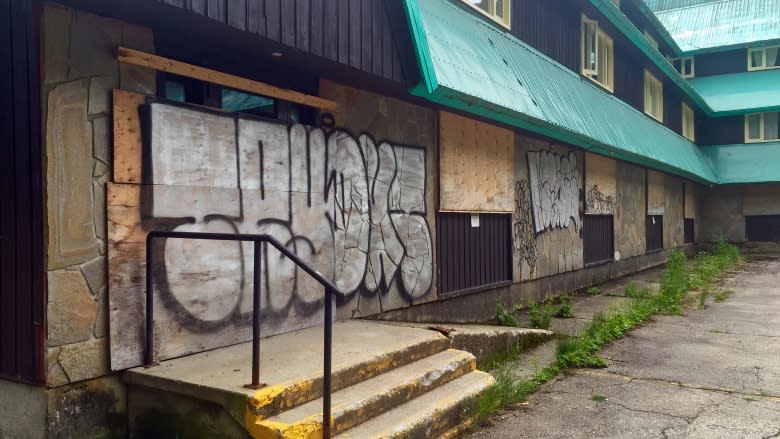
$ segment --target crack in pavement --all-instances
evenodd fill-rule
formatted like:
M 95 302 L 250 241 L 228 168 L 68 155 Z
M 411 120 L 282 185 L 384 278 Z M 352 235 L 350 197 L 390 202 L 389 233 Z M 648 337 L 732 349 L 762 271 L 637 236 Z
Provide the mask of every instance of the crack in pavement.
M 576 375 L 602 377 L 619 377 L 629 383 L 634 381 L 651 383 L 655 382 L 689 389 L 707 391 L 730 395 L 735 395 L 747 397 L 757 397 L 766 400 L 780 403 L 780 395 L 769 394 L 763 391 L 751 393 L 729 388 L 714 387 L 668 380 L 657 378 L 644 378 L 631 376 L 609 371 L 603 372 L 599 372 L 582 369 L 575 369 L 569 373 Z

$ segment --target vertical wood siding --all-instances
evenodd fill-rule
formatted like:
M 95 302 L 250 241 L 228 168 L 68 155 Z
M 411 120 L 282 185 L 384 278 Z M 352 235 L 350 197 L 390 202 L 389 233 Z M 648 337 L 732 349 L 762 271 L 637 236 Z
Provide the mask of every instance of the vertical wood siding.
M 612 260 L 614 257 L 614 219 L 613 215 L 585 215 L 584 219 L 583 228 L 584 264 L 587 265 Z
M 245 32 L 264 37 L 295 49 L 328 59 L 386 79 L 406 83 L 416 75 L 413 71 L 416 67 L 401 2 L 381 0 L 156 0 L 159 2 L 190 11 Z
M 528 44 L 575 72 L 579 72 L 580 28 L 580 11 L 565 2 L 552 2 L 548 0 L 513 0 L 511 14 L 511 33 Z
M 38 18 L 32 2 L 9 0 L 0 0 L 0 47 L 0 107 L 0 213 L 0 376 L 39 383 L 42 379 L 43 277 L 43 249 L 40 125 L 38 55 Z
M 471 215 L 466 213 L 440 213 L 437 220 L 438 240 L 438 253 L 439 289 L 441 294 L 450 293 L 512 280 L 511 254 L 511 214 L 479 214 L 479 227 L 471 227 Z

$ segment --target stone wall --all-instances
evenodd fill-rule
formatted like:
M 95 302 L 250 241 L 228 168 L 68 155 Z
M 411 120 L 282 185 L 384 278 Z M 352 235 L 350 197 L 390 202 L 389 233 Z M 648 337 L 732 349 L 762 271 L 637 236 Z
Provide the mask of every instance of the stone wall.
M 106 237 L 106 183 L 111 179 L 111 91 L 116 88 L 141 92 L 155 92 L 156 72 L 117 63 L 113 54 L 118 45 L 154 52 L 153 33 L 148 29 L 82 12 L 47 2 L 42 11 L 42 89 L 45 148 L 47 215 L 47 283 L 46 384 L 54 389 L 49 395 L 49 434 L 55 437 L 82 436 L 84 431 L 95 431 L 90 425 L 101 422 L 101 415 L 124 400 L 118 387 L 105 381 L 83 382 L 108 374 Z M 87 406 L 95 402 L 98 394 L 108 395 L 92 410 Z M 88 405 L 74 403 L 80 398 Z M 84 392 L 91 393 L 91 397 L 83 397 Z
M 755 215 L 780 215 L 780 184 L 747 184 L 745 185 L 723 185 L 715 187 L 700 187 L 697 193 L 698 204 L 697 226 L 701 227 L 696 238 L 705 241 L 710 241 L 722 238 L 735 242 L 746 242 L 745 217 Z

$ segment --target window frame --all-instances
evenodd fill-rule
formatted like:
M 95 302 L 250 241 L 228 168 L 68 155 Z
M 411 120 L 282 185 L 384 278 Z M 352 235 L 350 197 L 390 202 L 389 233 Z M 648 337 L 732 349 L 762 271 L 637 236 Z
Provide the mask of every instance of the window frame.
M 647 30 L 644 30 L 643 34 L 644 36 L 648 41 L 655 49 L 660 51 L 660 47 L 658 42 L 656 38 L 653 37 L 651 33 Z
M 467 0 L 461 0 L 461 2 L 467 5 L 481 14 L 489 18 L 503 27 L 507 29 L 511 29 L 511 0 L 489 0 L 488 8 L 493 10 L 492 11 L 486 10 Z M 503 7 L 506 12 L 504 18 L 495 14 L 495 10 L 496 2 L 502 2 Z
M 669 58 L 669 60 L 672 65 L 684 79 L 695 78 L 695 57 L 690 56 L 688 57 L 683 57 Z M 686 72 L 686 61 L 690 61 L 690 72 Z M 680 70 L 675 66 L 675 62 L 680 61 Z
M 582 76 L 586 77 L 608 91 L 614 93 L 614 39 L 598 25 L 598 21 L 588 18 L 585 14 L 581 14 L 580 51 L 580 72 Z M 599 70 L 603 61 L 601 58 L 603 54 L 608 54 L 604 73 Z M 588 55 L 593 54 L 593 59 Z M 602 46 L 606 47 L 604 50 Z
M 682 108 L 681 112 L 682 116 L 682 127 L 681 131 L 683 136 L 690 140 L 690 141 L 695 142 L 695 113 L 692 107 L 691 107 L 686 103 L 682 101 Z M 686 115 L 689 115 L 689 119 L 687 120 Z
M 755 71 L 776 69 L 780 68 L 780 64 L 770 67 L 766 67 L 766 58 L 768 49 L 778 49 L 778 58 L 780 58 L 780 45 L 772 45 L 774 46 L 756 47 L 752 48 L 748 48 L 747 53 L 747 71 Z M 752 66 L 752 53 L 760 51 L 762 55 L 761 56 L 762 63 L 761 66 L 755 67 Z
M 767 112 L 744 114 L 744 139 L 745 143 L 755 143 L 776 142 L 780 141 L 780 132 L 777 139 L 765 139 L 765 115 L 772 113 L 778 114 L 778 117 L 780 117 L 780 111 L 773 112 Z M 748 121 L 750 116 L 760 116 L 759 128 L 760 138 L 749 138 L 749 123 Z
M 659 122 L 663 123 L 664 112 L 663 83 L 654 75 L 646 69 L 644 71 L 644 112 L 646 114 Z M 648 109 L 648 95 L 653 93 L 653 88 L 658 89 L 658 95 L 654 103 L 657 103 L 658 114 L 655 114 L 655 108 Z

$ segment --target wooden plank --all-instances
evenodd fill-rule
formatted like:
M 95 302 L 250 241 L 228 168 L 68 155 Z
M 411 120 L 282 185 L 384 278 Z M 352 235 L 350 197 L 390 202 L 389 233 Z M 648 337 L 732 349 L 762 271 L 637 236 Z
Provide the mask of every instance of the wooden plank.
M 247 4 L 247 31 L 257 35 L 265 35 L 266 31 L 264 2 L 261 0 L 246 0 Z
M 371 27 L 372 29 L 372 35 L 371 54 L 372 64 L 371 71 L 376 75 L 382 75 L 382 45 L 383 39 L 382 26 L 384 19 L 384 4 L 381 2 L 374 2 Z M 383 35 L 386 39 L 390 39 L 390 35 Z
M 372 0 L 365 0 L 361 2 L 361 10 L 360 23 L 361 35 L 360 39 L 362 44 L 360 49 L 361 59 L 361 68 L 365 71 L 371 71 L 372 61 L 372 15 L 374 3 Z
M 281 0 L 265 0 L 266 34 L 266 36 L 271 39 L 277 41 L 281 41 Z
M 324 41 L 323 54 L 325 57 L 334 61 L 339 61 L 339 35 L 338 31 L 340 27 L 339 18 L 339 12 L 338 7 L 341 2 L 333 1 L 324 1 L 323 20 L 323 37 Z
M 337 102 L 283 88 L 276 87 L 272 85 L 209 69 L 143 52 L 120 46 L 117 57 L 119 61 L 200 80 L 256 94 L 267 96 L 320 109 L 331 112 L 339 112 L 339 106 Z
M 222 23 L 226 23 L 225 10 L 225 0 L 209 0 L 207 3 L 207 16 L 212 19 L 218 21 Z
M 310 50 L 314 55 L 323 56 L 323 0 L 310 0 L 310 25 L 311 29 L 310 34 Z
M 349 27 L 350 23 L 350 5 L 353 0 L 338 0 L 338 26 L 338 62 L 349 66 L 350 58 L 350 46 L 349 42 L 350 35 L 350 31 Z
M 205 15 L 206 13 L 206 0 L 189 0 L 189 7 L 192 11 L 197 13 L 201 15 Z
M 349 0 L 348 43 L 348 57 L 350 66 L 360 69 L 361 67 L 361 52 L 362 48 L 361 39 L 361 8 L 362 0 Z
M 282 43 L 291 47 L 296 47 L 296 5 L 294 0 L 283 0 L 281 4 L 281 41 Z
M 296 0 L 296 32 L 295 30 L 296 38 L 295 48 L 308 52 L 310 51 L 310 35 L 311 29 L 310 4 L 310 0 Z
M 232 27 L 243 31 L 247 31 L 247 0 L 227 0 L 227 8 L 226 12 L 227 20 L 227 24 Z
M 141 183 L 142 159 L 141 128 L 138 107 L 146 102 L 144 95 L 118 90 L 113 90 L 113 122 L 114 144 L 114 181 L 118 183 Z

